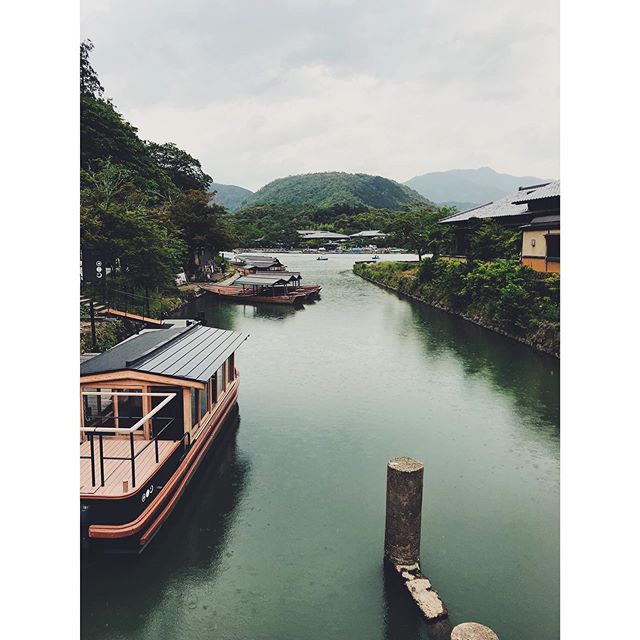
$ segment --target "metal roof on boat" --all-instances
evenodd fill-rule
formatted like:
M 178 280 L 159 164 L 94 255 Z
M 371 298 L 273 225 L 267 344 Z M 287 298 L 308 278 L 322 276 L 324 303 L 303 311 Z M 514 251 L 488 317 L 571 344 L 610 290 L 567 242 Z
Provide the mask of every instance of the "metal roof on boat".
M 301 279 L 300 272 L 295 272 L 277 271 L 277 277 L 284 280 L 289 281 L 297 279 Z M 259 273 L 251 274 L 250 278 L 259 278 L 263 280 L 267 278 L 273 278 L 272 273 Z
M 195 323 L 186 327 L 146 331 L 128 339 L 109 350 L 81 364 L 81 377 L 120 370 L 134 370 L 147 373 L 204 382 L 210 378 L 230 355 L 248 338 L 248 334 L 205 326 Z
M 290 278 L 282 278 L 279 274 L 278 276 L 264 275 L 256 275 L 252 274 L 247 276 L 243 276 L 237 279 L 233 283 L 233 285 L 244 285 L 267 286 L 272 286 L 278 284 L 286 284 Z

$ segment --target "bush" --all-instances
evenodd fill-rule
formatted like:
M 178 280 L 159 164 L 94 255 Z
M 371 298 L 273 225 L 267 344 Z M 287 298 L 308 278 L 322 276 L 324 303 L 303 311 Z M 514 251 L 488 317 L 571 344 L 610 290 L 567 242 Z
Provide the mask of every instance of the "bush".
M 389 263 L 357 265 L 356 271 L 405 293 L 419 293 L 426 302 L 443 306 L 477 319 L 515 335 L 527 336 L 557 352 L 559 348 L 559 319 L 560 277 L 555 274 L 540 274 L 512 260 L 505 259 L 468 263 L 438 258 L 426 258 L 417 266 L 413 263 Z

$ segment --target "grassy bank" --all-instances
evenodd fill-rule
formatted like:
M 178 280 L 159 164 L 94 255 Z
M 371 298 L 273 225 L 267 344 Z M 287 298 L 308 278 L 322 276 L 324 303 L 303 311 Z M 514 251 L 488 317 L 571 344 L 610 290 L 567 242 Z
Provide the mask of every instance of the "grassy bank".
M 379 263 L 359 263 L 354 266 L 355 273 L 367 279 L 419 300 L 463 317 L 480 325 L 507 335 L 542 351 L 558 356 L 560 351 L 560 316 L 559 312 L 560 278 L 554 274 L 541 274 L 510 260 L 469 263 L 438 258 L 424 260 L 420 263 L 387 262 Z

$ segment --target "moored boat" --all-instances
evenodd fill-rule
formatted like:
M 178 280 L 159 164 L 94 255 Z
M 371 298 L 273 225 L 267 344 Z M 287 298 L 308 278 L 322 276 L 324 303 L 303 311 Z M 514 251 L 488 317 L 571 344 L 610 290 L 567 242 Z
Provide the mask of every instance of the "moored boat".
M 81 538 L 84 544 L 111 552 L 138 553 L 144 549 L 169 516 L 207 453 L 215 444 L 237 402 L 239 383 L 235 352 L 248 336 L 238 332 L 213 328 L 191 323 L 186 326 L 147 330 L 82 363 L 81 367 L 80 492 L 81 520 Z
M 299 305 L 318 295 L 321 289 L 321 285 L 301 285 L 301 276 L 299 272 L 289 272 L 281 271 L 276 273 L 253 273 L 233 278 L 220 284 L 203 284 L 199 285 L 203 290 L 230 300 L 248 303 L 267 303 L 276 304 Z

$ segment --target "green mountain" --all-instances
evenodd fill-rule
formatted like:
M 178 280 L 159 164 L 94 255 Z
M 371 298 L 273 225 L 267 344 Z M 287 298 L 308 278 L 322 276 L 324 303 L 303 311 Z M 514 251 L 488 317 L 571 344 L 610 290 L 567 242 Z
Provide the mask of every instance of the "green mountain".
M 209 192 L 216 192 L 212 199 L 216 203 L 221 205 L 231 212 L 240 208 L 253 194 L 250 190 L 234 185 L 228 185 L 217 183 L 212 183 L 209 188 Z
M 424 196 L 439 204 L 450 203 L 458 203 L 464 205 L 482 204 L 496 200 L 516 190 L 521 186 L 530 185 L 545 182 L 545 179 L 531 176 L 515 176 L 507 174 L 501 174 L 488 167 L 484 167 L 477 169 L 455 170 L 429 173 L 412 178 L 404 183 Z
M 403 205 L 413 202 L 424 203 L 428 201 L 414 190 L 384 177 L 365 174 L 352 174 L 341 172 L 324 172 L 290 176 L 275 180 L 263 187 L 244 203 L 243 208 L 255 207 L 257 205 L 285 205 L 298 208 L 330 208 L 336 205 L 347 205 L 352 207 L 381 208 L 392 210 L 401 210 Z

